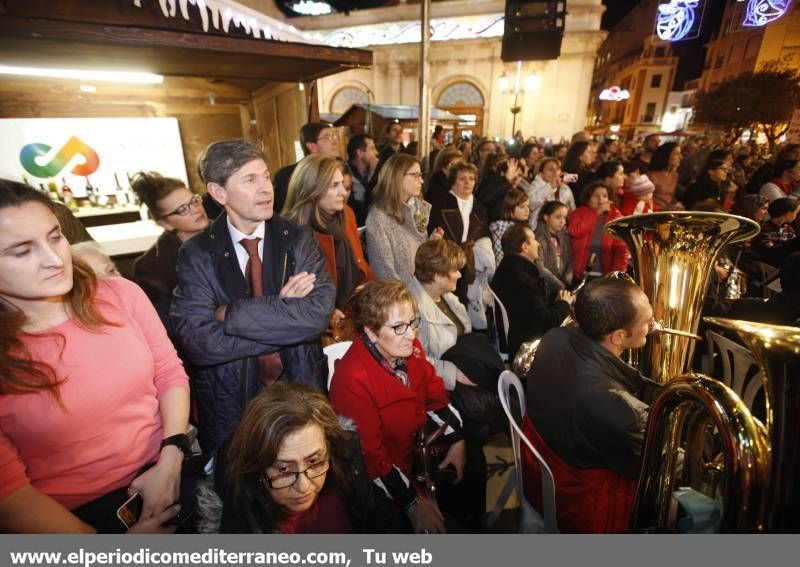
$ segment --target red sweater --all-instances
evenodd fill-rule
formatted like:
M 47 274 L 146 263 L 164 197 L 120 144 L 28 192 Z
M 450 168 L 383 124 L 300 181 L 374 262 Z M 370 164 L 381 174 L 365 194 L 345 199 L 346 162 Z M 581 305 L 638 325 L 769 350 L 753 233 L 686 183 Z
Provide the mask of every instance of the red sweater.
M 337 362 L 330 388 L 330 400 L 337 413 L 353 419 L 357 426 L 368 475 L 374 480 L 390 473 L 394 464 L 408 477 L 412 463 L 415 434 L 425 423 L 427 411 L 441 409 L 449 403 L 449 398 L 441 378 L 437 376 L 434 368 L 427 360 L 419 340 L 414 340 L 414 353 L 408 360 L 408 375 L 410 386 L 405 386 L 380 366 L 357 335 L 352 345 L 343 358 Z
M 589 257 L 591 244 L 596 224 L 600 218 L 596 211 L 583 204 L 570 214 L 568 220 L 568 231 L 572 240 L 574 280 L 578 281 L 583 277 L 586 264 Z M 604 232 L 601 242 L 600 266 L 595 265 L 595 270 L 604 273 L 615 271 L 625 271 L 630 257 L 627 246 L 623 241 L 613 238 Z M 621 212 L 612 204 L 607 215 L 606 223 L 622 216 Z

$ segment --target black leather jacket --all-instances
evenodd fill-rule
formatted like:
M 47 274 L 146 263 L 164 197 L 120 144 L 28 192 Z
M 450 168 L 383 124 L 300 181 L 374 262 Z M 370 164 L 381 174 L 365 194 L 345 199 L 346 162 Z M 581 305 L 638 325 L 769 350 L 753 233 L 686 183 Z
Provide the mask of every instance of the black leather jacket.
M 630 478 L 638 477 L 646 424 L 653 395 L 659 386 L 586 335 L 578 327 L 558 327 L 547 332 L 540 343 L 532 366 L 527 376 L 526 404 L 531 419 L 538 432 L 552 450 L 571 466 L 579 469 L 598 468 L 610 469 Z
M 263 267 L 264 297 L 250 297 L 247 282 L 239 266 L 226 221 L 228 215 L 222 214 L 202 233 L 191 239 L 181 248 L 177 266 L 177 285 L 169 312 L 180 352 L 194 367 L 191 386 L 199 414 L 199 439 L 205 451 L 213 451 L 232 434 L 247 404 L 263 387 L 259 379 L 258 355 L 279 352 L 284 368 L 281 380 L 307 382 L 325 392 L 328 370 L 319 337 L 327 326 L 333 307 L 335 291 L 316 240 L 310 228 L 298 226 L 277 216 L 266 222 Z M 305 298 L 282 299 L 277 294 L 290 276 L 303 271 L 316 273 L 315 289 Z M 224 322 L 216 321 L 215 314 L 217 308 L 227 304 Z

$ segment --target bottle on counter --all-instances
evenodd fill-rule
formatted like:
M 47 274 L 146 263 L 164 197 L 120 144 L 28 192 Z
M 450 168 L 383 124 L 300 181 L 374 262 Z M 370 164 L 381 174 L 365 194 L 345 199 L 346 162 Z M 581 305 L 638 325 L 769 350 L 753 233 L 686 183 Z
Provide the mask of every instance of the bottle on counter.
M 61 189 L 62 198 L 64 202 L 70 210 L 75 211 L 79 208 L 74 198 L 74 194 L 72 190 L 67 183 L 64 177 L 62 177 L 62 191 Z
M 129 192 L 123 189 L 119 182 L 118 176 L 115 171 L 114 176 L 116 188 L 115 189 L 116 203 L 120 206 L 126 206 L 130 204 L 130 197 Z
M 59 193 L 58 188 L 55 182 L 52 179 L 47 185 L 49 194 L 51 199 L 56 202 L 62 202 L 62 198 Z
M 86 184 L 86 194 L 89 204 L 93 207 L 97 206 L 97 199 L 94 186 L 91 183 L 88 176 L 85 176 Z

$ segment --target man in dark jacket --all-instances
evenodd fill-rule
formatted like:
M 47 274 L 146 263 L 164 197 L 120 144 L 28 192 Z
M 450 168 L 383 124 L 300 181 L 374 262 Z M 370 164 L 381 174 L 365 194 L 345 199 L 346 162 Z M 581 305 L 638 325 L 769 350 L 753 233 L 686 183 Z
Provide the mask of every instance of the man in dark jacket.
M 509 318 L 509 354 L 512 358 L 522 343 L 542 336 L 547 330 L 560 325 L 569 314 L 573 295 L 565 290 L 559 290 L 556 301 L 551 303 L 548 300 L 549 293 L 546 284 L 535 263 L 539 258 L 538 251 L 538 242 L 527 223 L 517 223 L 508 228 L 501 241 L 504 253 L 504 257 L 497 269 L 491 282 L 491 286 L 505 307 Z
M 623 350 L 643 347 L 654 315 L 647 297 L 636 285 L 623 280 L 601 278 L 590 282 L 578 293 L 575 305 L 575 316 L 579 327 L 552 328 L 542 339 L 527 378 L 527 407 L 532 423 L 549 448 L 570 466 L 576 469 L 610 469 L 626 478 L 635 479 L 638 473 L 650 400 L 658 386 L 620 359 Z
M 170 312 L 180 352 L 195 368 L 192 387 L 199 412 L 199 436 L 204 449 L 212 450 L 221 445 L 234 430 L 248 401 L 275 380 L 308 382 L 324 391 L 327 379 L 327 366 L 319 338 L 332 313 L 335 291 L 316 240 L 308 227 L 299 227 L 273 214 L 273 190 L 264 156 L 260 149 L 245 140 L 227 140 L 210 144 L 199 160 L 200 173 L 209 193 L 226 210 L 208 228 L 181 247 L 177 267 L 177 284 Z M 249 269 L 260 264 L 261 271 Z M 261 295 L 253 287 L 261 287 Z

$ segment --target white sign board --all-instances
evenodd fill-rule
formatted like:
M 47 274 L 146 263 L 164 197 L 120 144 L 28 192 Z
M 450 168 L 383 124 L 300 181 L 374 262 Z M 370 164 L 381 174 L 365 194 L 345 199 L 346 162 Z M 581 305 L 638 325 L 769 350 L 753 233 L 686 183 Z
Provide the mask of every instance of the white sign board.
M 42 119 L 0 119 L 0 139 L 2 143 L 0 154 L 0 177 L 22 181 L 24 176 L 33 187 L 53 181 L 60 187 L 65 181 L 77 197 L 86 195 L 87 178 L 96 189 L 105 194 L 113 193 L 117 186 L 115 176 L 123 189 L 129 189 L 128 176 L 140 170 L 153 171 L 188 182 L 177 118 L 46 118 Z

